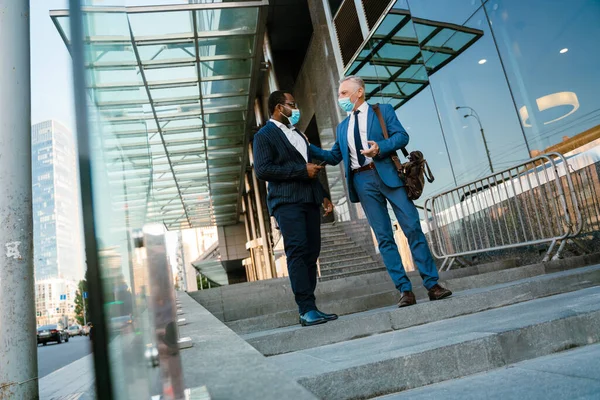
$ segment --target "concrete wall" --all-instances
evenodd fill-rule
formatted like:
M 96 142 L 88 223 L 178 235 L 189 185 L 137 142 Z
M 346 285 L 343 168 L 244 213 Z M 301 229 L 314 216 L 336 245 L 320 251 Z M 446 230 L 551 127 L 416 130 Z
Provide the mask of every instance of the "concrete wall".
M 244 224 L 239 224 L 230 226 L 218 227 L 219 247 L 222 261 L 235 260 L 240 260 L 249 257 L 250 253 L 246 249 L 246 233 Z
M 329 10 L 325 10 L 323 0 L 308 0 L 313 26 L 313 35 L 303 64 L 296 82 L 293 94 L 300 107 L 302 116 L 297 126 L 300 130 L 305 131 L 314 115 L 315 117 L 322 149 L 330 149 L 335 142 L 337 125 L 344 119 L 345 115 L 337 104 L 337 90 L 342 74 L 336 54 L 339 50 L 336 43 L 331 40 L 335 38 L 331 31 Z M 335 211 L 356 216 L 356 211 L 353 205 L 351 211 L 347 209 L 349 203 L 346 199 L 347 194 L 343 169 L 342 165 L 334 166 L 327 166 L 326 171 L 334 203 L 346 204 Z

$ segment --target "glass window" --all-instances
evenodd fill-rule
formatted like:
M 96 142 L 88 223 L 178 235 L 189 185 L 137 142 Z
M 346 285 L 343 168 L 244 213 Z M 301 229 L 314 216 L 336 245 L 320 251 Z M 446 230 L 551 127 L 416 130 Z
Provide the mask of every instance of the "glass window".
M 543 152 L 550 147 L 556 145 L 579 147 L 582 143 L 597 139 L 598 135 L 579 135 L 600 123 L 600 80 L 598 76 L 600 61 L 600 48 L 597 41 L 600 36 L 600 3 L 595 0 L 579 0 L 575 2 L 496 0 L 485 4 L 498 44 L 498 48 L 503 59 L 509 81 L 530 148 L 534 153 Z
M 452 13 L 444 1 L 426 0 L 428 7 L 420 2 L 410 1 L 411 11 L 416 20 L 426 19 L 428 25 L 443 28 L 424 36 L 416 30 L 430 76 L 429 80 L 455 174 L 455 182 L 459 184 L 479 178 L 529 157 L 522 129 L 516 115 L 515 108 L 484 10 L 480 7 L 463 25 L 447 25 L 459 20 L 465 11 Z M 449 15 L 441 20 L 439 13 L 440 8 L 448 11 Z

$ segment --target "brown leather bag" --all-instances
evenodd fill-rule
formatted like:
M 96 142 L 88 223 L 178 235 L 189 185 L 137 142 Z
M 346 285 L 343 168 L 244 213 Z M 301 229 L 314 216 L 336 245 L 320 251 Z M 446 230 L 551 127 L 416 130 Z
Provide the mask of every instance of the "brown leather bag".
M 417 200 L 422 194 L 425 183 L 425 178 L 431 184 L 435 179 L 421 151 L 413 151 L 409 154 L 405 147 L 401 149 L 403 155 L 409 160 L 405 163 L 401 163 L 396 153 L 391 156 L 397 170 L 400 178 L 405 182 L 408 198 L 411 200 Z M 378 104 L 372 106 L 379 120 L 385 139 L 389 138 L 387 127 Z

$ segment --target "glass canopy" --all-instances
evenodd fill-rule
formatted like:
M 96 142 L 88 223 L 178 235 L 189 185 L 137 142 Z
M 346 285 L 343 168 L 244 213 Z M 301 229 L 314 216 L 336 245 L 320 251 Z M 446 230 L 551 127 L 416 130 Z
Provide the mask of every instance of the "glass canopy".
M 118 170 L 112 170 L 107 161 L 108 177 L 123 186 L 125 193 L 122 206 L 128 210 L 130 218 L 163 222 L 168 230 L 238 223 L 240 193 L 247 161 L 248 129 L 253 114 L 252 103 L 256 87 L 268 1 L 264 0 L 197 4 L 133 7 L 85 7 L 83 11 L 88 33 L 85 39 L 88 92 L 101 133 L 101 145 L 105 153 L 120 161 Z M 51 12 L 51 16 L 66 45 L 70 46 L 69 12 L 60 10 Z
M 398 1 L 374 29 L 371 36 L 358 51 L 346 69 L 345 75 L 357 75 L 363 78 L 366 86 L 367 100 L 391 104 L 397 109 L 430 84 L 428 78 L 458 56 L 483 36 L 483 31 L 458 25 L 412 17 L 409 11 L 401 8 Z

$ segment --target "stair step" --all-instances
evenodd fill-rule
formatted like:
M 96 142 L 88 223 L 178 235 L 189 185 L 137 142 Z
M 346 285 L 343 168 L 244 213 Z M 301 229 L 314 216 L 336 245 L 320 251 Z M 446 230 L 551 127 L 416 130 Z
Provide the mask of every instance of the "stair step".
M 372 268 L 364 269 L 364 268 L 351 271 L 353 270 L 342 272 L 323 275 L 319 279 L 320 282 L 327 281 L 355 276 L 377 272 L 386 271 L 385 267 L 377 263 L 373 263 Z
M 600 266 L 592 266 L 528 278 L 489 287 L 455 292 L 452 297 L 444 301 L 432 302 L 425 300 L 412 307 L 400 309 L 392 306 L 345 316 L 336 321 L 314 327 L 309 330 L 296 326 L 254 333 L 242 337 L 263 354 L 268 356 L 287 353 L 350 340 L 390 331 L 404 329 L 419 325 L 479 312 L 544 297 L 577 290 L 600 284 Z
M 365 311 L 396 304 L 399 299 L 399 293 L 394 287 L 386 271 L 382 270 L 376 272 L 341 278 L 334 277 L 324 278 L 317 286 L 317 306 L 339 315 L 345 315 Z M 521 267 L 495 270 L 499 266 L 465 268 L 442 274 L 440 282 L 455 292 L 477 288 L 481 288 L 551 273 L 575 269 L 581 266 L 600 263 L 600 253 L 589 256 L 584 256 Z M 226 311 L 225 320 L 232 330 L 242 334 L 283 327 L 297 324 L 297 309 L 293 305 L 291 290 L 288 286 L 277 286 L 282 295 L 274 300 L 273 291 L 262 291 L 258 294 L 264 299 L 263 303 L 255 305 L 251 302 L 252 298 L 246 297 L 239 299 L 237 308 L 229 307 Z M 418 300 L 427 298 L 427 294 L 417 273 L 412 272 L 408 274 L 413 284 L 413 290 Z M 280 312 L 292 310 L 292 318 L 280 318 Z M 357 291 L 354 295 L 347 294 L 349 284 L 354 285 Z M 368 291 L 376 288 L 385 287 L 385 282 L 389 284 L 388 289 Z
M 344 238 L 336 239 L 332 239 L 322 240 L 321 243 L 321 247 L 329 249 L 335 246 L 353 244 L 355 244 L 352 239 L 351 239 L 346 236 L 342 237 Z
M 347 237 L 346 233 L 342 232 L 344 231 L 340 232 L 333 231 L 330 233 L 326 233 L 322 232 L 321 234 L 321 238 L 323 239 L 327 239 L 343 237 Z
M 356 254 L 350 257 L 346 256 L 341 256 L 336 259 L 331 258 L 331 260 L 327 262 L 321 261 L 321 270 L 334 268 L 354 266 L 363 265 L 366 263 L 372 263 L 376 261 L 372 257 L 364 252 L 361 254 Z
M 330 245 L 325 246 L 321 246 L 320 256 L 329 256 L 338 254 L 340 251 L 351 250 L 359 250 L 357 249 L 363 250 L 362 248 L 355 243 L 354 242 L 350 242 L 350 243 L 339 245 L 330 246 Z
M 324 400 L 365 399 L 415 388 L 430 384 L 480 373 L 578 346 L 600 342 L 600 286 L 573 292 L 542 298 L 500 308 L 364 338 L 271 357 L 271 364 L 290 376 L 319 398 Z
M 342 249 L 346 249 L 353 248 L 355 249 L 359 247 L 357 244 L 352 241 L 353 240 L 348 239 L 347 241 L 342 243 L 328 244 L 323 244 L 322 243 L 320 255 L 324 253 L 329 255 L 330 254 L 334 252 Z
M 375 269 L 384 269 L 385 267 L 377 262 L 372 260 L 369 256 L 365 258 L 369 261 L 362 261 L 357 263 L 345 265 L 337 267 L 327 267 L 325 268 L 321 267 L 321 278 L 342 274 L 353 273 L 357 272 L 362 273 Z
M 339 259 L 343 259 L 351 257 L 361 257 L 368 254 L 362 249 L 358 248 L 354 247 L 354 248 L 345 252 L 340 252 L 335 254 L 331 254 L 326 256 L 321 256 L 319 259 L 321 264 L 328 264 L 332 262 L 338 261 Z
M 559 397 L 576 399 L 598 399 L 600 391 L 600 371 L 597 366 L 600 358 L 600 344 L 594 344 L 579 348 L 533 359 L 514 364 L 507 368 L 496 369 L 486 373 L 457 379 L 399 393 L 376 398 L 380 400 L 416 400 L 439 399 L 455 400 L 462 399 L 510 400 L 514 399 L 545 400 Z

